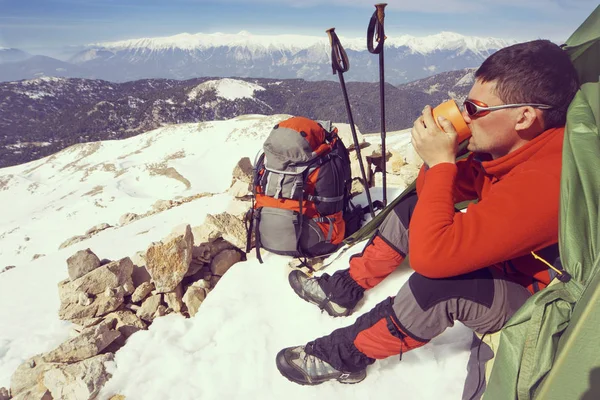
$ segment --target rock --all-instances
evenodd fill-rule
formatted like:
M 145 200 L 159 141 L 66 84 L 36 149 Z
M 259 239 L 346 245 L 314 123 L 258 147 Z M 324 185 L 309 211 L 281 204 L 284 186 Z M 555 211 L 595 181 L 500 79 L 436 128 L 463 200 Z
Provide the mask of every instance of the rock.
M 222 237 L 222 232 L 216 226 L 204 223 L 203 225 L 194 227 L 192 230 L 194 238 L 195 245 L 198 245 L 202 243 L 210 242 Z
M 137 251 L 131 258 L 131 259 L 134 265 L 139 267 L 141 266 L 145 266 L 146 263 L 145 258 L 145 251 Z
M 173 207 L 176 203 L 171 200 L 158 200 L 152 205 L 152 209 L 156 212 L 161 212 L 169 209 Z
M 41 383 L 31 389 L 21 393 L 11 398 L 11 400 L 54 400 L 50 393 L 48 389 Z
M 190 265 L 187 272 L 186 271 L 185 277 L 191 276 L 202 270 L 203 268 L 206 264 L 203 262 L 195 259 L 193 255 L 192 255 L 192 259 L 190 263 Z M 196 248 L 194 246 L 192 253 L 193 254 Z
M 106 370 L 105 363 L 114 360 L 114 354 L 109 353 L 100 355 L 72 364 L 53 368 L 44 375 L 43 383 L 48 389 L 54 399 L 69 400 L 87 400 L 94 399 L 106 382 L 110 379 L 111 375 Z
M 0 269 L 0 273 L 3 273 L 9 270 L 16 268 L 16 266 L 12 265 L 4 267 L 1 271 Z
M 126 400 L 126 397 L 123 395 L 117 394 L 113 396 L 108 400 Z
M 77 304 L 84 307 L 89 306 L 93 301 L 93 300 L 89 295 L 84 292 L 78 292 L 78 299 Z
M 70 238 L 65 241 L 59 246 L 59 250 L 67 247 L 79 242 L 89 239 L 92 236 L 88 235 L 80 235 L 78 236 L 74 236 Z
M 413 165 L 409 164 L 408 164 L 404 166 L 403 166 L 401 170 L 399 175 L 404 181 L 407 185 L 409 184 L 416 179 L 418 175 L 420 170 L 420 166 Z
M 164 296 L 164 300 L 168 307 L 170 307 L 173 311 L 177 313 L 181 313 L 183 306 L 182 298 L 183 294 L 183 289 L 181 283 L 173 292 L 165 293 Z
M 238 262 L 242 260 L 242 254 L 238 250 L 228 249 L 222 251 L 215 256 L 211 262 L 210 268 L 213 275 L 222 276 L 228 271 L 231 266 Z
M 100 260 L 88 247 L 87 249 L 78 251 L 73 255 L 67 259 L 68 272 L 71 282 L 81 277 L 97 268 L 101 266 Z
M 205 271 L 203 275 L 202 279 L 207 281 L 210 282 L 213 276 L 211 271 L 209 270 L 210 271 Z
M 49 363 L 54 363 L 58 362 L 65 363 L 71 363 L 81 361 L 96 356 L 117 338 L 122 335 L 119 331 L 112 329 L 112 321 L 103 322 L 95 326 L 90 327 L 83 330 L 80 335 L 61 344 L 54 350 L 42 356 L 43 361 Z
M 399 174 L 401 169 L 406 163 L 405 159 L 398 153 L 394 151 L 391 151 L 392 155 L 390 159 L 390 160 L 386 166 L 388 174 Z
M 96 325 L 102 321 L 102 320 L 101 316 L 97 318 L 88 318 L 74 319 L 70 321 L 75 325 L 74 329 L 80 333 L 83 330 L 92 326 Z
M 216 287 L 217 283 L 220 281 L 221 277 L 215 275 L 210 278 L 210 285 L 212 288 Z
M 40 354 L 27 360 L 16 369 L 11 378 L 10 389 L 14 400 L 18 395 L 25 392 L 37 386 L 39 382 L 43 379 L 43 375 L 49 370 L 53 368 L 54 364 L 44 362 Z M 37 392 L 32 393 L 35 396 L 40 392 L 39 397 L 31 397 L 33 399 L 42 399 L 45 392 L 46 388 L 42 385 Z M 23 399 L 28 399 L 28 397 L 20 397 Z
M 185 225 L 185 233 L 165 242 L 153 243 L 148 249 L 146 253 L 146 268 L 152 278 L 157 291 L 161 293 L 169 292 L 173 291 L 182 280 L 189 268 L 192 256 L 193 237 L 190 225 Z
M 95 235 L 104 230 L 113 227 L 107 223 L 102 223 L 92 227 L 86 231 L 86 235 L 90 235 L 91 236 Z
M 221 238 L 209 243 L 210 253 L 210 258 L 211 260 L 218 254 L 225 250 L 232 249 L 238 250 L 237 249 L 233 244 L 232 244 L 225 240 Z M 242 258 L 245 259 L 245 257 Z
M 191 286 L 202 288 L 206 291 L 208 292 L 210 289 L 211 288 L 209 280 L 201 279 L 192 284 Z
M 235 218 L 243 222 L 249 209 L 252 207 L 252 202 L 245 200 L 246 198 L 242 199 L 236 199 L 230 202 L 226 209 L 224 211 L 231 215 Z
M 205 242 L 196 247 L 196 246 L 193 247 L 192 254 L 193 259 L 203 263 L 210 263 L 212 257 L 211 254 L 211 247 L 209 242 Z
M 104 317 L 104 321 L 112 324 L 113 328 L 117 330 L 121 333 L 121 337 L 125 339 L 129 338 L 132 334 L 138 331 L 147 329 L 147 326 L 137 315 L 130 311 L 117 311 L 112 313 L 111 313 Z
M 407 184 L 405 181 L 403 176 L 397 175 L 387 174 L 386 184 L 388 188 L 394 187 L 399 188 L 405 188 Z M 383 187 L 383 177 L 381 173 L 375 175 L 374 182 L 375 186 Z
M 8 400 L 10 399 L 10 395 L 8 390 L 6 388 L 2 387 L 0 387 L 0 400 Z
M 137 312 L 141 307 L 137 305 L 133 304 L 126 304 L 124 305 L 125 309 L 131 310 L 132 312 L 137 313 Z
M 351 191 L 351 195 L 353 196 L 364 192 L 365 190 L 363 185 L 361 181 L 359 180 L 353 180 L 352 182 Z
M 228 190 L 228 193 L 235 197 L 236 198 L 242 198 L 250 194 L 251 190 L 251 187 L 249 183 L 240 180 L 234 179 L 234 181 L 231 186 Z
M 45 254 L 34 254 L 32 258 L 32 262 L 34 260 L 36 260 L 40 258 L 45 256 Z
M 59 310 L 59 317 L 64 320 L 99 317 L 117 309 L 123 302 L 125 296 L 131 294 L 133 290 L 132 276 L 133 264 L 128 257 L 102 266 L 71 282 L 67 280 L 59 283 L 59 297 L 61 301 L 61 306 Z M 79 304 L 81 291 L 94 300 L 87 306 Z M 107 288 L 114 289 L 110 291 L 110 296 L 106 296 Z
M 142 283 L 147 282 L 151 282 L 151 277 L 147 270 L 146 270 L 145 266 L 141 266 L 141 267 L 134 266 L 132 274 L 132 282 L 135 288 L 141 285 Z
M 119 220 L 119 225 L 122 226 L 126 225 L 140 218 L 141 217 L 137 214 L 133 213 L 127 213 L 123 215 L 122 215 Z
M 128 280 L 123 284 L 122 288 L 125 292 L 125 294 L 132 294 L 135 290 L 136 287 L 134 285 L 132 281 L 133 280 Z
M 400 155 L 404 160 L 406 164 L 412 165 L 419 168 L 423 165 L 423 161 L 418 154 L 414 148 L 411 144 L 409 144 L 397 150 Z
M 251 162 L 248 157 L 242 157 L 237 164 L 234 169 L 232 175 L 234 179 L 250 184 L 252 183 L 253 175 L 253 167 Z
M 213 241 L 219 236 L 226 240 L 235 246 L 241 249 L 245 249 L 246 245 L 246 230 L 243 221 L 228 213 L 223 213 L 215 215 L 207 214 L 206 219 L 201 229 L 196 230 L 202 235 L 195 240 L 196 244 Z
M 154 319 L 164 316 L 167 314 L 167 307 L 166 307 L 163 305 L 159 305 L 154 315 Z
M 190 317 L 193 317 L 197 312 L 200 306 L 206 297 L 206 291 L 202 288 L 194 286 L 190 286 L 186 291 L 183 297 L 183 301 L 187 308 Z
M 355 148 L 352 133 L 350 124 L 341 124 L 334 124 L 338 129 L 338 135 L 349 150 L 353 150 Z M 357 140 L 361 148 L 369 144 L 365 142 L 365 137 L 361 133 L 359 129 L 355 125 L 356 136 L 357 134 Z
M 150 282 L 145 282 L 136 288 L 131 297 L 131 301 L 135 303 L 142 301 L 152 292 L 155 288 L 154 284 Z
M 369 163 L 366 158 L 374 151 L 374 146 L 371 146 L 364 149 L 365 151 L 361 152 L 362 159 L 368 185 L 366 186 L 372 187 L 371 182 L 373 174 Z M 356 152 L 351 152 L 350 155 L 352 178 L 358 177 L 362 180 L 362 176 L 358 159 Z M 357 189 L 360 187 L 358 185 L 363 186 L 356 180 L 353 184 L 353 189 Z
M 155 314 L 161 302 L 162 294 L 157 294 L 149 297 L 143 302 L 140 308 L 136 313 L 137 316 L 143 320 L 148 322 L 152 322 Z

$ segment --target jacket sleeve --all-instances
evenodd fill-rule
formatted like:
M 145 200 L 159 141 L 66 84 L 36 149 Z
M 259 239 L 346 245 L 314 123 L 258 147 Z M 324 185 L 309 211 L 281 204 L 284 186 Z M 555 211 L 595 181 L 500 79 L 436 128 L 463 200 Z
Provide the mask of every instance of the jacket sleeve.
M 410 223 L 409 248 L 411 267 L 417 272 L 429 278 L 440 278 L 456 276 L 524 255 L 556 243 L 558 235 L 558 207 L 560 183 L 558 178 L 541 171 L 532 171 L 500 180 L 493 184 L 483 200 L 469 206 L 466 213 L 454 212 L 453 188 L 458 170 L 455 164 L 445 163 L 435 166 L 427 171 L 427 181 L 423 186 Z
M 476 199 L 478 196 L 476 189 L 476 183 L 478 179 L 482 178 L 481 173 L 481 164 L 474 160 L 474 155 L 472 154 L 465 158 L 456 162 L 457 171 L 453 192 L 454 202 L 459 203 L 463 201 Z M 421 168 L 418 175 L 416 184 L 417 194 L 419 196 L 425 183 L 426 174 L 428 167 L 424 164 Z

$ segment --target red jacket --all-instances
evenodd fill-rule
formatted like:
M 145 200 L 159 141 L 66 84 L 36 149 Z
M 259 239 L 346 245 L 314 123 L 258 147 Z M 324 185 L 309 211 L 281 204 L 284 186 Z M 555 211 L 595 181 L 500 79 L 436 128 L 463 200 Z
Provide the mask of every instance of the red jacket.
M 409 250 L 411 267 L 418 273 L 431 278 L 439 278 L 455 276 L 490 266 L 498 267 L 513 279 L 533 291 L 533 287 L 544 288 L 550 281 L 548 267 L 531 255 L 531 251 L 538 251 L 558 242 L 558 227 L 561 163 L 564 128 L 554 128 L 544 132 L 524 146 L 499 159 L 481 162 L 477 161 L 474 154 L 455 164 L 447 163 L 439 164 L 427 170 L 422 169 L 417 180 L 418 201 L 410 223 Z M 478 203 L 468 205 L 467 213 L 455 212 L 454 203 L 478 198 Z

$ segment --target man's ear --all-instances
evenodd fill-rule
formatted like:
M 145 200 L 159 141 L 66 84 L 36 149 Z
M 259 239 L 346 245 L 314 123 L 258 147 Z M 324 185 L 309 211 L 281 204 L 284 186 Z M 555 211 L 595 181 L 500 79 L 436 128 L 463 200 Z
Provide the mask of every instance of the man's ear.
M 518 111 L 520 111 L 517 117 L 515 128 L 516 131 L 525 131 L 534 128 L 534 129 L 543 127 L 542 114 L 541 110 L 537 110 L 530 106 L 525 106 Z

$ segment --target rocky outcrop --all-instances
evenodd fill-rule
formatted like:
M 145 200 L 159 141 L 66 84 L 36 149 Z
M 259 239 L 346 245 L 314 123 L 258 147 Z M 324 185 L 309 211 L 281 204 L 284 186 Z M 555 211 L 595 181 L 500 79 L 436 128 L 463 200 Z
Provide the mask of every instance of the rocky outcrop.
M 58 284 L 58 291 L 60 302 L 59 317 L 74 324 L 74 336 L 51 351 L 31 358 L 17 368 L 11 379 L 11 391 L 0 391 L 0 397 L 25 400 L 36 399 L 46 400 L 59 399 L 93 400 L 110 376 L 106 366 L 130 336 L 141 330 L 145 330 L 156 318 L 171 313 L 178 313 L 188 316 L 194 316 L 210 291 L 225 272 L 235 263 L 244 259 L 244 254 L 232 244 L 219 237 L 211 242 L 204 242 L 195 247 L 191 226 L 185 225 L 174 229 L 173 233 L 160 242 L 151 244 L 145 253 L 134 257 L 140 265 L 134 265 L 129 256 L 116 261 L 104 260 L 104 265 L 90 249 L 78 251 L 67 259 L 68 278 Z M 195 265 L 190 275 L 190 265 Z

